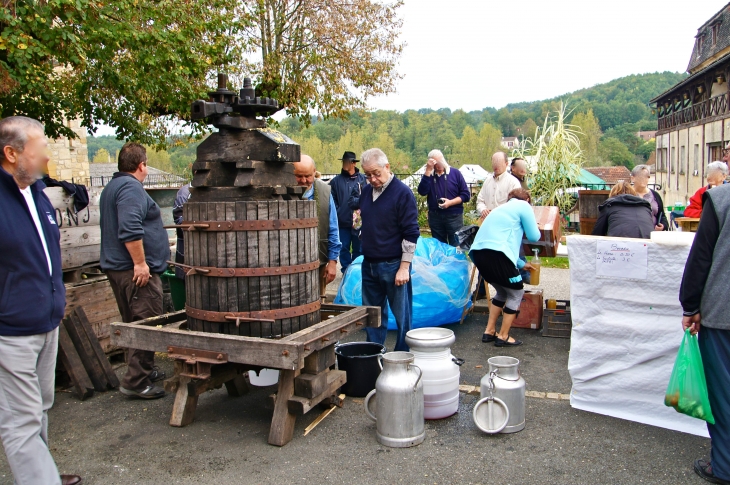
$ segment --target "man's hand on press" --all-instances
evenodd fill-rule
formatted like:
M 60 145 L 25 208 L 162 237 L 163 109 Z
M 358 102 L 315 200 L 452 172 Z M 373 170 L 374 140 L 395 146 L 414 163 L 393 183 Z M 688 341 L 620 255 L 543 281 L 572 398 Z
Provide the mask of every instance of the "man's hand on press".
M 336 260 L 330 260 L 327 266 L 325 278 L 326 284 L 328 284 L 332 282 L 336 277 L 337 264 Z
M 690 329 L 690 333 L 693 335 L 697 334 L 700 329 L 701 316 L 699 312 L 691 316 L 683 316 L 682 323 L 683 330 Z
M 150 271 L 148 266 L 146 262 L 138 265 L 135 263 L 134 268 L 133 281 L 136 286 L 142 287 L 146 286 L 151 276 Z

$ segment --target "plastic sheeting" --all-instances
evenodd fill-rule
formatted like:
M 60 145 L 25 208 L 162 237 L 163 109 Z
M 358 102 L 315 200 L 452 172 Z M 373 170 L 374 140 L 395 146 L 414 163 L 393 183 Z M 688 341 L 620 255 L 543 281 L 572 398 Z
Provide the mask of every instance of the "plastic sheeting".
M 661 241 L 647 241 L 647 279 L 633 280 L 623 278 L 597 277 L 596 265 L 597 241 L 604 240 L 626 241 L 626 239 L 585 236 L 572 236 L 568 238 L 571 284 L 572 336 L 568 370 L 572 379 L 571 404 L 574 408 L 702 436 L 708 436 L 705 422 L 683 415 L 664 405 L 664 397 L 683 334 L 681 326 L 682 310 L 678 299 L 680 282 L 692 240 L 685 236 L 661 234 Z
M 469 263 L 465 254 L 459 252 L 453 247 L 432 238 L 419 238 L 412 264 L 413 306 L 412 328 L 439 326 L 460 321 L 463 308 L 468 302 L 471 307 L 469 287 Z M 334 304 L 362 305 L 362 255 L 348 267 L 338 290 Z M 388 307 L 388 327 L 391 331 L 397 328 L 393 314 Z

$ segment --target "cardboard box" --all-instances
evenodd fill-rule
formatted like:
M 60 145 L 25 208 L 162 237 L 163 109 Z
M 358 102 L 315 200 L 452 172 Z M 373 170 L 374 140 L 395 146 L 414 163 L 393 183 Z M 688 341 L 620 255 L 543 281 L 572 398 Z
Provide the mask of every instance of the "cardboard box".
M 534 206 L 533 209 L 541 236 L 539 241 L 535 243 L 530 243 L 527 239 L 523 239 L 523 246 L 525 254 L 528 258 L 534 255 L 533 249 L 540 248 L 539 257 L 555 257 L 557 254 L 558 247 L 562 234 L 561 235 L 560 212 L 557 206 Z
M 542 328 L 543 312 L 543 289 L 535 290 L 525 291 L 520 307 L 519 313 L 512 325 L 513 328 L 524 328 L 538 330 Z

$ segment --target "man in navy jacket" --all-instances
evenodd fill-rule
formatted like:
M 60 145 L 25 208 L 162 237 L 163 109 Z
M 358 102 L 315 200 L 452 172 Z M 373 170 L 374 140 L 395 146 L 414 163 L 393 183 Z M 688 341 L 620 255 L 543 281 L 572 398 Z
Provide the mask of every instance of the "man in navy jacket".
M 361 240 L 364 259 L 362 266 L 362 303 L 367 306 L 379 306 L 381 310 L 381 328 L 366 328 L 368 341 L 385 344 L 388 322 L 388 304 L 395 318 L 398 330 L 394 351 L 409 351 L 404 337 L 411 327 L 412 315 L 412 288 L 410 269 L 419 235 L 418 216 L 415 198 L 411 189 L 392 174 L 388 160 L 384 152 L 376 147 L 364 152 L 361 157 L 363 170 L 370 183 L 359 192 L 355 186 L 349 203 L 352 209 L 360 209 L 362 218 Z
M 463 204 L 470 200 L 471 194 L 467 185 L 460 171 L 450 167 L 441 151 L 436 149 L 429 152 L 426 168 L 418 187 L 418 194 L 427 197 L 429 227 L 433 237 L 442 242 L 455 246 L 459 244 L 455 233 L 463 227 Z
M 348 206 L 349 198 L 356 184 L 361 188 L 366 185 L 367 181 L 364 176 L 355 165 L 358 161 L 354 152 L 345 151 L 342 158 L 342 171 L 330 181 L 331 193 L 337 210 L 339 234 L 339 238 L 342 244 L 340 255 L 341 270 L 343 275 L 352 261 L 361 255 L 361 247 L 359 238 L 360 230 L 353 227 L 353 210 Z
M 82 480 L 77 476 L 60 476 L 48 446 L 47 411 L 53 406 L 56 357 L 58 345 L 58 327 L 65 310 L 65 288 L 63 283 L 59 232 L 53 206 L 42 190 L 46 187 L 40 180 L 49 159 L 43 125 L 30 118 L 16 116 L 0 120 L 0 225 L 3 229 L 0 234 L 0 436 L 16 484 L 78 484 Z

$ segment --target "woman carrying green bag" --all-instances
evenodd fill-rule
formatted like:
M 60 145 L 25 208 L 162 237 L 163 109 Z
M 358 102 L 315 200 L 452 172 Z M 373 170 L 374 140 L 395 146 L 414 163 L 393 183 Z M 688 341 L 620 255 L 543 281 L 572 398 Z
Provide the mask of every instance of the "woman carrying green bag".
M 730 484 L 730 299 L 728 293 L 728 282 L 730 278 L 730 184 L 717 187 L 708 192 L 697 232 L 687 260 L 680 290 L 680 299 L 684 312 L 682 324 L 693 335 L 699 334 L 698 344 L 704 371 L 713 424 L 705 417 L 712 444 L 710 460 L 697 459 L 694 463 L 695 472 L 710 483 Z M 666 399 L 673 400 L 670 394 Z

